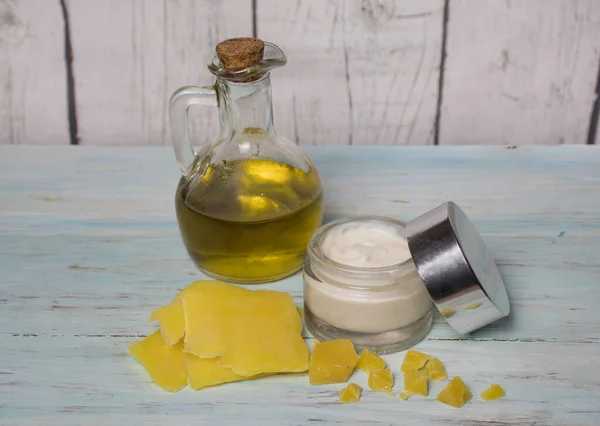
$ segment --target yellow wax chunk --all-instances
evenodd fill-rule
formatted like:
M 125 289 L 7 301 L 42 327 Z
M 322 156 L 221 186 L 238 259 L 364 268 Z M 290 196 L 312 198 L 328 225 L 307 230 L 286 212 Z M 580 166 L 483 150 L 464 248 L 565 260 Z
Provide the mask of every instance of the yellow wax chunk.
M 381 370 L 373 370 L 369 372 L 368 384 L 371 390 L 378 392 L 390 392 L 394 384 L 394 378 L 391 369 L 383 369 Z
M 480 302 L 478 303 L 474 303 L 465 307 L 464 309 L 467 310 L 475 309 L 476 308 L 480 306 L 481 306 L 482 303 Z
M 228 284 L 221 283 L 216 282 L 195 282 L 189 285 L 186 292 L 182 297 L 187 334 L 184 339 L 184 350 L 202 358 L 213 358 L 223 356 L 227 351 L 228 336 L 226 336 L 230 326 L 235 326 L 237 322 L 242 326 L 240 315 L 237 315 L 247 302 L 245 289 Z
M 492 384 L 492 385 L 481 393 L 481 398 L 485 401 L 490 401 L 501 398 L 501 397 L 505 396 L 505 392 L 501 386 L 497 384 Z
M 466 385 L 458 375 L 452 379 L 438 395 L 437 400 L 443 403 L 451 406 L 457 408 L 461 407 L 473 397 Z
M 374 370 L 380 370 L 386 368 L 386 362 L 376 354 L 365 348 L 361 353 L 356 367 L 361 370 L 367 373 Z
M 188 386 L 193 390 L 195 390 L 224 383 L 254 379 L 266 376 L 266 374 L 260 374 L 255 376 L 247 377 L 236 374 L 229 368 L 219 365 L 218 358 L 200 358 L 189 353 L 185 355 L 185 365 L 188 377 Z
M 308 370 L 309 356 L 308 348 L 301 335 L 302 327 L 301 319 L 291 297 L 288 293 L 266 290 L 249 290 L 235 285 L 212 281 L 203 281 L 190 284 L 181 295 L 183 304 L 186 328 L 184 340 L 184 350 L 201 358 L 219 358 L 218 364 L 231 369 L 236 374 L 247 377 L 263 373 L 300 372 Z
M 402 399 L 404 400 L 408 400 L 412 395 L 412 393 L 404 391 L 399 394 Z
M 444 366 L 440 360 L 436 358 L 433 358 L 428 360 L 425 366 L 425 370 L 427 374 L 427 378 L 432 381 L 443 380 L 447 378 L 447 374 Z
M 354 383 L 349 383 L 345 388 L 340 391 L 339 396 L 339 401 L 342 403 L 351 403 L 358 402 L 360 399 L 362 388 L 358 385 Z
M 404 374 L 404 387 L 405 391 L 403 393 L 406 395 L 415 395 L 428 396 L 427 373 L 424 371 L 409 371 Z
M 186 327 L 185 326 L 185 321 L 183 305 L 181 299 L 177 298 L 170 303 L 152 312 L 149 318 L 149 322 L 158 322 L 162 336 L 165 342 L 170 345 L 174 345 L 180 341 L 184 336 Z
M 156 331 L 143 339 L 129 345 L 129 350 L 131 354 L 146 370 L 153 382 L 165 390 L 172 392 L 176 392 L 186 386 L 187 382 L 187 375 L 185 365 L 185 355 L 183 351 L 183 342 L 173 345 L 167 344 L 163 339 L 160 330 Z
M 182 299 L 185 294 L 199 284 L 205 282 L 215 282 L 212 280 L 200 280 L 193 283 L 180 291 L 176 296 L 169 304 L 157 309 L 150 314 L 149 322 L 158 322 L 164 341 L 172 346 L 184 337 L 186 328 L 184 310 Z
M 426 363 L 428 359 L 432 358 L 431 355 L 424 353 L 412 350 L 408 350 L 401 366 L 401 371 L 405 373 L 411 371 L 415 371 L 421 369 Z
M 358 357 L 351 341 L 346 339 L 340 339 L 322 342 L 315 346 L 310 357 L 309 374 L 309 380 L 311 385 L 316 385 L 347 382 L 357 363 Z
M 446 317 L 446 318 L 451 316 L 455 314 L 456 312 L 456 310 L 451 308 L 447 308 L 445 309 L 441 309 L 440 312 L 442 315 L 442 316 Z

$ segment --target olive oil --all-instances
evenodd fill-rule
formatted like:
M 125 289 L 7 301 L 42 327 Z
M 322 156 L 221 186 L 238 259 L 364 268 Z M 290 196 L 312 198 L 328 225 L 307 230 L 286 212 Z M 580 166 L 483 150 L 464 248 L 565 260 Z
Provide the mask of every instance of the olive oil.
M 251 283 L 273 281 L 292 274 L 301 268 L 309 239 L 313 233 L 321 224 L 323 213 L 321 186 L 317 172 L 312 168 L 306 171 L 267 159 L 256 158 L 212 163 L 202 175 L 192 179 L 181 178 L 176 195 L 176 211 L 181 234 L 188 253 L 199 268 L 209 275 L 222 280 L 244 283 Z

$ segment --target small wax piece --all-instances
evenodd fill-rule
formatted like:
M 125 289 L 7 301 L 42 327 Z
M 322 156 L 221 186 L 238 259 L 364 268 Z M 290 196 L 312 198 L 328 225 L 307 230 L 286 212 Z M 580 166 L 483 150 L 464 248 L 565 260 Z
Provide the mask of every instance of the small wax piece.
M 412 393 L 408 392 L 404 391 L 406 392 L 402 392 L 399 394 L 402 399 L 404 400 L 408 400 L 412 395 Z
M 411 371 L 415 371 L 420 369 L 424 367 L 428 359 L 432 358 L 431 355 L 424 353 L 412 350 L 408 350 L 401 366 L 401 371 L 405 373 Z
M 424 371 L 411 371 L 404 374 L 404 384 L 405 394 L 427 396 L 428 394 L 427 377 L 427 373 Z
M 191 389 L 195 390 L 224 383 L 254 379 L 268 375 L 266 374 L 260 374 L 255 376 L 247 377 L 236 374 L 232 369 L 221 366 L 218 362 L 218 358 L 200 358 L 192 354 L 185 354 L 185 362 L 188 379 L 188 384 Z
M 185 355 L 183 351 L 183 343 L 182 341 L 174 345 L 167 344 L 163 339 L 160 330 L 156 331 L 143 339 L 129 345 L 129 350 L 131 354 L 146 370 L 153 382 L 165 390 L 175 392 L 185 387 L 187 383 L 187 376 L 185 364 Z
M 317 385 L 347 382 L 355 367 L 358 360 L 358 357 L 351 341 L 347 339 L 340 339 L 322 342 L 315 346 L 310 357 L 309 368 L 309 380 L 311 385 Z
M 433 358 L 428 360 L 425 366 L 425 370 L 427 373 L 427 378 L 432 381 L 443 380 L 447 378 L 447 374 L 444 366 L 440 360 L 436 358 Z
M 157 321 L 159 325 L 164 341 L 170 345 L 174 345 L 180 341 L 184 337 L 185 331 L 185 320 L 183 306 L 181 299 L 177 298 L 169 304 L 159 308 L 152 312 L 149 318 L 149 322 Z
M 370 389 L 376 392 L 390 392 L 394 384 L 394 379 L 391 369 L 383 369 L 381 370 L 373 370 L 369 372 L 368 383 Z
M 480 302 L 478 303 L 474 303 L 465 307 L 464 309 L 467 310 L 475 309 L 480 306 L 481 306 L 482 303 Z
M 360 399 L 362 388 L 358 385 L 354 383 L 350 383 L 343 389 L 339 393 L 339 401 L 342 403 L 351 403 L 358 402 Z
M 451 308 L 447 308 L 445 309 L 441 309 L 440 312 L 442 315 L 443 316 L 447 318 L 455 314 L 456 312 L 456 310 Z
M 501 398 L 501 397 L 505 396 L 505 392 L 501 386 L 497 384 L 492 384 L 492 385 L 481 393 L 481 398 L 485 401 L 490 401 Z
M 438 395 L 437 400 L 443 403 L 451 406 L 457 408 L 461 407 L 473 397 L 466 385 L 458 375 L 452 379 Z
M 381 370 L 386 368 L 386 362 L 376 354 L 365 348 L 361 353 L 356 367 L 361 370 L 367 373 L 374 370 Z

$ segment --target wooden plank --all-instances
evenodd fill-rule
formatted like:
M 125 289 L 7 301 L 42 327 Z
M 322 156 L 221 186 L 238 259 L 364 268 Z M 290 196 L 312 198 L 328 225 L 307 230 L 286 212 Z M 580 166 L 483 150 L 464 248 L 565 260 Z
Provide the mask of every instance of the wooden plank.
M 181 243 L 176 223 L 172 219 L 143 217 L 127 219 L 118 216 L 86 219 L 67 219 L 32 217 L 25 220 L 1 215 L 3 226 L 16 229 L 1 231 L 3 244 L 0 250 L 5 275 L 0 278 L 0 299 L 11 301 L 2 307 L 4 315 L 0 317 L 0 332 L 18 335 L 41 334 L 70 337 L 81 332 L 59 324 L 79 322 L 89 335 L 110 336 L 148 333 L 144 318 L 152 311 L 172 299 L 177 291 L 192 281 L 206 278 L 195 269 Z M 492 223 L 478 221 L 478 225 L 495 256 L 513 302 L 513 311 L 510 318 L 472 334 L 471 339 L 483 341 L 500 340 L 600 343 L 597 307 L 600 303 L 600 295 L 596 289 L 600 273 L 597 257 L 600 235 L 600 226 L 590 226 L 586 236 L 577 236 L 577 229 L 586 225 L 585 220 L 560 223 L 560 217 L 543 219 L 554 223 L 556 231 L 552 237 L 528 236 L 525 230 L 504 235 L 523 216 L 518 216 L 495 229 Z M 290 292 L 298 306 L 302 306 L 302 280 L 298 274 L 281 282 L 264 287 Z M 460 338 L 437 314 L 429 340 L 445 340 Z M 106 317 L 119 318 L 117 323 Z
M 287 66 L 272 73 L 275 125 L 280 133 L 302 145 L 432 145 L 436 111 L 438 76 L 441 49 L 443 0 L 412 1 L 400 0 L 382 2 L 371 0 L 359 2 L 339 1 L 322 2 L 318 0 L 298 1 L 295 6 L 283 7 L 278 0 L 258 0 L 257 5 L 257 28 L 259 37 L 279 45 L 290 59 Z
M 68 4 L 71 15 L 77 95 L 77 107 L 82 144 L 101 145 L 167 145 L 171 143 L 167 106 L 171 93 L 182 86 L 192 84 L 211 84 L 212 78 L 206 67 L 213 54 L 216 43 L 225 38 L 252 35 L 251 0 L 235 1 L 231 0 L 202 2 L 191 0 L 180 1 L 112 0 L 99 2 L 94 0 L 70 0 Z M 198 143 L 213 142 L 218 134 L 217 110 L 197 107 L 193 112 L 193 136 Z
M 452 0 L 450 4 L 447 43 L 447 55 L 441 115 L 440 144 L 582 144 L 586 142 L 588 124 L 592 106 L 600 56 L 600 3 L 594 0 L 544 0 L 483 2 L 476 0 Z
M 30 0 L 0 0 L 0 144 L 29 144 L 60 145 L 69 144 L 67 106 L 64 24 L 59 1 L 45 2 Z

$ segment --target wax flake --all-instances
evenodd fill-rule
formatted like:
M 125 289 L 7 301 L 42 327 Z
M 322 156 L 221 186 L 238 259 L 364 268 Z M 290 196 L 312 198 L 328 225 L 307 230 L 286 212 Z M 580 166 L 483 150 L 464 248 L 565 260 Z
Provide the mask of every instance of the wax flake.
M 165 342 L 170 345 L 175 345 L 185 336 L 185 321 L 183 305 L 181 299 L 177 298 L 167 305 L 159 308 L 152 312 L 149 318 L 149 322 L 158 321 L 162 336 Z
M 152 380 L 163 389 L 176 392 L 187 384 L 194 390 L 229 382 L 254 379 L 277 373 L 308 371 L 309 357 L 308 348 L 302 337 L 302 321 L 290 295 L 286 293 L 266 290 L 249 290 L 230 284 L 207 280 L 194 282 L 185 288 L 168 304 L 152 312 L 149 320 L 159 322 L 159 329 L 146 338 L 130 345 L 130 352 L 146 369 Z
M 432 357 L 428 354 L 412 350 L 408 350 L 401 366 L 401 371 L 404 373 L 411 371 L 419 370 L 424 367 L 427 361 Z
M 443 403 L 451 406 L 457 408 L 461 407 L 473 397 L 471 393 L 466 385 L 458 375 L 452 379 L 438 395 L 437 400 Z
M 394 379 L 392 371 L 389 369 L 383 369 L 381 370 L 374 370 L 369 372 L 368 384 L 371 390 L 378 392 L 390 392 L 394 384 Z
M 440 360 L 436 358 L 432 358 L 427 361 L 425 366 L 425 370 L 427 374 L 427 379 L 434 381 L 443 380 L 447 378 L 447 374 L 444 366 Z
M 322 342 L 315 346 L 310 358 L 309 373 L 309 380 L 312 385 L 317 385 L 347 382 L 357 363 L 358 357 L 351 341 L 346 339 L 340 339 Z
M 185 366 L 185 355 L 183 351 L 183 341 L 171 346 L 163 340 L 160 330 L 157 330 L 143 339 L 129 344 L 129 350 L 131 354 L 146 370 L 152 381 L 163 389 L 174 393 L 187 385 L 187 374 Z
M 185 362 L 188 379 L 188 386 L 193 390 L 197 390 L 203 388 L 225 383 L 255 379 L 266 376 L 268 374 L 260 374 L 253 376 L 247 377 L 239 375 L 229 368 L 218 365 L 219 358 L 200 358 L 192 354 L 187 353 L 185 356 Z
M 345 388 L 340 391 L 339 396 L 339 401 L 342 403 L 351 403 L 358 402 L 360 399 L 362 388 L 358 385 L 354 383 L 349 383 Z
M 263 373 L 302 372 L 308 369 L 309 355 L 308 348 L 301 335 L 302 327 L 301 319 L 291 297 L 288 293 L 266 290 L 250 290 L 229 284 L 214 281 L 201 283 L 188 290 L 182 298 L 185 313 L 186 331 L 184 339 L 184 350 L 201 358 L 219 358 L 219 365 L 232 369 L 236 374 L 248 377 Z
M 167 344 L 173 345 L 179 342 L 184 337 L 186 329 L 184 306 L 182 300 L 186 293 L 193 290 L 202 283 L 209 282 L 213 280 L 199 280 L 189 285 L 179 292 L 176 296 L 170 303 L 155 310 L 150 314 L 149 323 L 158 322 L 163 338 Z
M 505 392 L 504 390 L 500 385 L 496 384 L 492 384 L 491 386 L 482 392 L 480 396 L 485 401 L 490 401 L 501 398 L 501 397 L 505 396 Z
M 415 395 L 428 396 L 427 373 L 424 371 L 411 371 L 404 374 L 404 394 Z
M 386 368 L 386 362 L 376 354 L 365 348 L 361 353 L 356 367 L 361 370 L 367 373 L 374 370 L 380 370 Z

